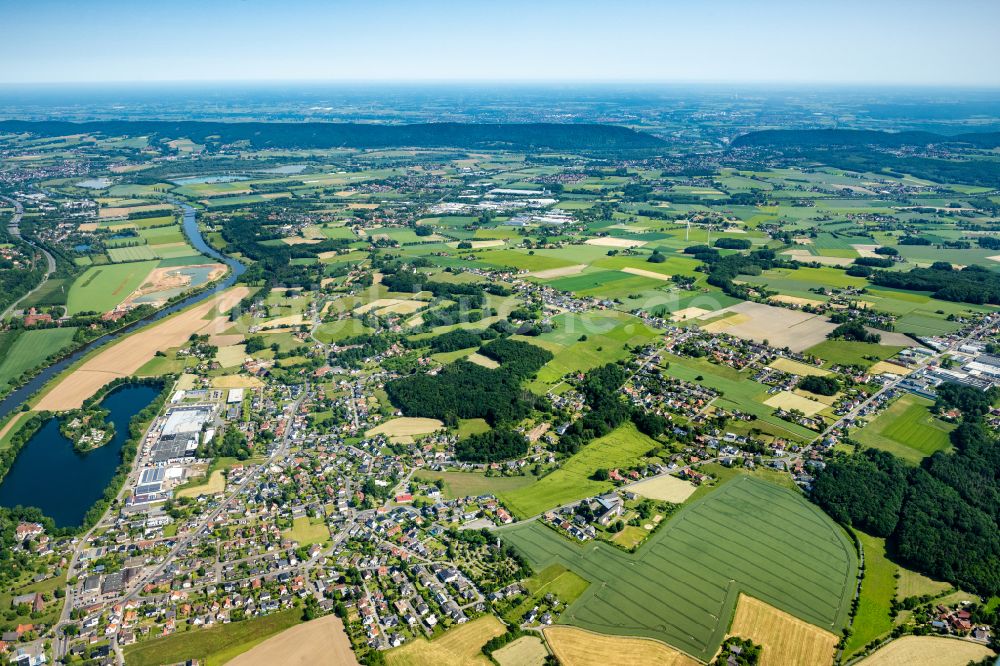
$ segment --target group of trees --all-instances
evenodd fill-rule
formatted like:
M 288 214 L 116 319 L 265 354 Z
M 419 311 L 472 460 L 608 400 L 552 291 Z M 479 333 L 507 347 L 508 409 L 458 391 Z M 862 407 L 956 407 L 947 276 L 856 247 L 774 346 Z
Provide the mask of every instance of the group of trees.
M 840 324 L 826 336 L 830 339 L 842 339 L 848 341 L 853 341 L 871 343 L 879 343 L 881 340 L 881 335 L 876 333 L 869 332 L 861 322 L 857 320 L 851 320 Z
M 973 264 L 957 271 L 949 262 L 934 262 L 929 268 L 915 268 L 906 272 L 877 271 L 870 278 L 873 283 L 881 286 L 918 291 L 930 291 L 938 299 L 967 303 L 1000 305 L 1000 273 Z
M 480 463 L 496 462 L 524 456 L 528 449 L 528 443 L 524 435 L 510 427 L 501 427 L 479 434 L 474 434 L 456 444 L 455 449 L 456 456 L 459 460 Z
M 662 139 L 621 126 L 587 123 L 420 123 L 393 125 L 387 124 L 311 122 L 232 122 L 151 120 L 147 121 L 116 120 L 83 122 L 47 121 L 33 122 L 7 120 L 0 124 L 5 131 L 16 133 L 28 132 L 40 136 L 61 136 L 95 133 L 107 136 L 149 136 L 162 139 L 185 137 L 212 150 L 222 145 L 247 141 L 253 149 L 276 148 L 337 148 L 434 147 L 528 149 L 546 148 L 564 150 L 615 150 L 656 149 L 665 145 Z
M 819 395 L 832 396 L 836 394 L 840 388 L 840 384 L 836 377 L 832 375 L 824 376 L 806 376 L 801 379 L 797 386 L 801 389 Z
M 240 460 L 247 460 L 253 455 L 253 448 L 249 443 L 244 433 L 235 428 L 230 426 L 221 437 L 215 437 L 210 441 L 199 445 L 197 451 L 198 457 L 204 458 L 227 457 L 234 457 Z
M 491 369 L 460 359 L 442 369 L 435 375 L 417 373 L 388 382 L 385 388 L 390 400 L 408 416 L 437 418 L 452 426 L 460 418 L 484 418 L 492 425 L 519 421 L 528 414 L 537 401 L 536 396 L 520 388 L 521 381 L 535 372 L 552 358 L 552 353 L 528 343 L 502 339 L 490 343 L 481 349 L 483 353 L 501 362 L 500 368 Z
M 987 596 L 1000 594 L 1000 445 L 974 404 L 959 398 L 968 408 L 961 423 L 950 435 L 955 453 L 936 452 L 915 469 L 887 452 L 870 449 L 834 460 L 817 473 L 812 490 L 812 498 L 836 519 L 887 540 L 890 554 L 909 568 Z M 944 384 L 945 396 L 964 394 Z

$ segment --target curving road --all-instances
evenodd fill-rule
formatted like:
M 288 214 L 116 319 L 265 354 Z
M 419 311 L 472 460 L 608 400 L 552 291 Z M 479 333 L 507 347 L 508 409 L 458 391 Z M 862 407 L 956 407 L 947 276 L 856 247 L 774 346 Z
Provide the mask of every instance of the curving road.
M 21 302 L 40 289 L 54 272 L 56 268 L 55 258 L 44 248 L 22 237 L 19 226 L 21 220 L 23 216 L 23 205 L 18 201 L 11 198 L 0 196 L 1 199 L 14 205 L 15 211 L 14 215 L 8 224 L 8 231 L 12 237 L 23 242 L 39 251 L 45 256 L 47 263 L 47 271 L 38 285 L 11 304 L 0 316 L 0 320 L 8 318 Z

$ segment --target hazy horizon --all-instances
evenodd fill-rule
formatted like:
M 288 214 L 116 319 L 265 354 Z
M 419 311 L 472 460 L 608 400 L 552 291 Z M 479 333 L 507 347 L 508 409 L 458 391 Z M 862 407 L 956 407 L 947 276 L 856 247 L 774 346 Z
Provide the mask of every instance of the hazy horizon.
M 610 9 L 606 3 L 562 0 L 540 3 L 515 0 L 487 5 L 441 0 L 413 3 L 304 0 L 294 5 L 237 0 L 203 3 L 186 0 L 150 6 L 118 0 L 77 3 L 61 0 L 44 0 L 5 7 L 5 39 L 0 44 L 0 84 L 261 83 L 479 83 L 779 85 L 1000 88 L 1000 42 L 993 33 L 1000 22 L 1000 4 L 983 0 L 955 0 L 944 14 L 938 4 L 927 0 L 864 2 L 791 3 L 773 0 L 750 3 L 722 0 L 711 4 L 626 0 Z M 946 27 L 945 19 L 954 19 L 961 32 Z

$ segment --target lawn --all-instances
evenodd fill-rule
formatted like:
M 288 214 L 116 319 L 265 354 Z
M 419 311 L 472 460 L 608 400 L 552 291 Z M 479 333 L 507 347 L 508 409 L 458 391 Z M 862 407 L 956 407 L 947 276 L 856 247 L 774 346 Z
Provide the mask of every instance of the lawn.
M 896 594 L 896 576 L 897 566 L 886 558 L 884 539 L 856 532 L 864 550 L 865 574 L 862 584 L 857 613 L 854 618 L 851 635 L 846 643 L 844 655 L 848 656 L 863 649 L 871 641 L 889 633 L 893 628 L 893 619 L 890 613 L 890 606 Z
M 871 422 L 855 434 L 855 438 L 867 446 L 888 451 L 916 465 L 925 457 L 937 451 L 943 451 L 950 448 L 949 433 L 955 426 L 936 418 L 928 409 L 934 404 L 926 399 L 908 393 L 901 397 L 880 414 Z
M 157 261 L 144 261 L 91 267 L 75 280 L 69 292 L 67 306 L 69 315 L 87 311 L 105 312 L 113 309 L 142 284 L 146 277 L 157 265 Z
M 845 532 L 799 494 L 750 477 L 739 477 L 683 508 L 632 555 L 600 542 L 575 543 L 539 522 L 520 524 L 497 531 L 510 543 L 517 547 L 537 570 L 559 563 L 591 583 L 587 589 L 567 610 L 559 622 L 607 634 L 642 636 L 664 641 L 706 662 L 713 656 L 728 629 L 740 591 L 832 633 L 839 633 L 847 621 L 858 567 L 854 547 Z
M 302 618 L 302 610 L 293 608 L 264 616 L 205 629 L 182 631 L 166 637 L 147 640 L 125 648 L 126 663 L 130 666 L 155 666 L 194 659 L 201 660 L 205 666 L 217 666 L 265 639 L 299 623 Z
M 828 367 L 834 364 L 845 365 L 855 365 L 867 368 L 878 361 L 865 357 L 872 357 L 882 360 L 892 357 L 905 347 L 841 340 L 827 340 L 805 350 L 805 354 L 815 356 L 825 360 L 824 366 Z
M 48 356 L 61 350 L 70 344 L 76 331 L 73 327 L 24 331 L 16 336 L 9 348 L 0 357 L 0 387 L 17 378 L 24 372 L 41 364 Z
M 298 542 L 299 546 L 307 546 L 316 543 L 323 543 L 330 539 L 330 533 L 328 528 L 321 519 L 313 519 L 305 516 L 293 519 L 293 529 L 282 532 L 282 536 L 292 540 Z
M 525 518 L 579 499 L 606 491 L 613 486 L 609 481 L 597 481 L 590 478 L 598 468 L 610 469 L 633 464 L 647 452 L 659 445 L 637 430 L 630 422 L 603 437 L 594 440 L 570 457 L 557 469 L 528 486 L 512 491 L 500 493 L 498 498 L 520 518 Z
M 515 491 L 533 484 L 536 479 L 531 475 L 506 477 L 501 476 L 487 477 L 483 472 L 441 472 L 426 470 L 422 470 L 416 475 L 420 478 L 433 482 L 439 479 L 444 482 L 443 494 L 449 499 L 460 498 L 485 494 L 497 494 Z

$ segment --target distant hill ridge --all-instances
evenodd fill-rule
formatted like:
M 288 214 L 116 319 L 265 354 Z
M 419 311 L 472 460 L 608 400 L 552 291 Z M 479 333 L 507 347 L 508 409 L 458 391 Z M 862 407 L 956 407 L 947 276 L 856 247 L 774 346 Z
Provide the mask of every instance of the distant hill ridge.
M 1000 132 L 968 133 L 948 136 L 929 132 L 912 131 L 896 133 L 872 130 L 828 129 L 811 129 L 809 130 L 765 130 L 753 132 L 735 138 L 731 144 L 733 148 L 750 147 L 799 148 L 849 147 L 873 145 L 885 147 L 920 146 L 947 143 L 960 143 L 982 148 L 1000 147 Z
M 656 149 L 666 144 L 659 138 L 621 126 L 598 124 L 519 123 L 501 124 L 434 123 L 391 125 L 320 122 L 291 123 L 287 122 L 129 121 L 96 121 L 88 122 L 0 120 L 0 131 L 50 137 L 89 133 L 111 136 L 153 136 L 175 138 L 188 138 L 197 143 L 223 144 L 247 141 L 255 148 L 336 148 L 439 147 L 476 148 L 610 150 L 633 149 Z

